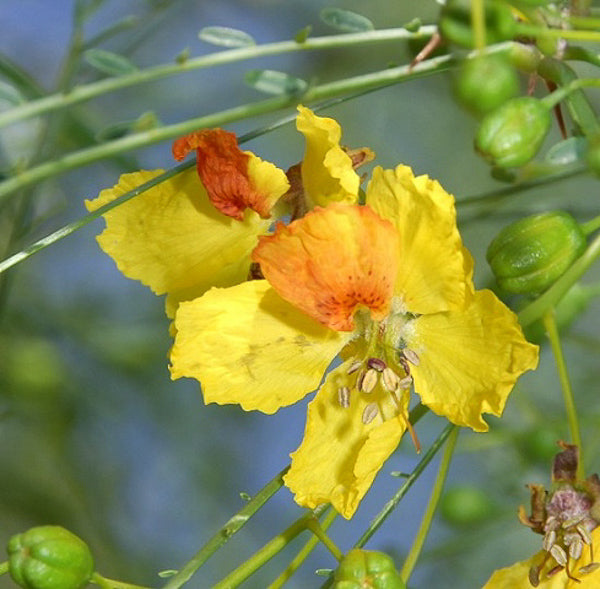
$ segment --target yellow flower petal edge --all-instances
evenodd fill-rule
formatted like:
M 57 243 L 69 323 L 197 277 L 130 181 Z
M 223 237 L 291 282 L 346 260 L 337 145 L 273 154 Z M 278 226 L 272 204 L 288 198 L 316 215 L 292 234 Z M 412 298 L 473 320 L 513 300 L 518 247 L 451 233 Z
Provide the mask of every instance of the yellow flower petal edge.
M 438 182 L 426 176 L 415 177 L 409 166 L 400 165 L 393 170 L 385 170 L 380 167 L 375 168 L 372 179 L 367 188 L 366 203 L 383 218 L 393 223 L 399 233 L 400 265 L 397 276 L 395 291 L 402 295 L 406 309 L 411 312 L 423 314 L 447 310 L 461 306 L 472 289 L 470 274 L 470 260 L 465 260 L 463 245 L 457 228 L 454 198 L 445 191 Z
M 334 119 L 316 116 L 309 108 L 298 106 L 299 113 L 296 120 L 297 129 L 306 137 L 306 148 L 302 165 L 302 176 L 303 186 L 311 206 L 325 206 L 334 201 L 352 203 L 357 203 L 360 178 L 354 170 L 351 158 L 342 148 L 339 143 L 341 138 L 341 129 L 339 125 Z
M 346 342 L 349 336 L 332 331 L 302 313 L 285 301 L 263 279 L 240 284 L 227 289 L 213 288 L 197 299 L 181 303 L 175 315 L 175 341 L 170 354 L 172 378 L 188 377 L 197 379 L 201 384 L 205 402 L 222 404 L 239 403 L 243 409 L 273 413 L 283 406 L 290 405 L 318 387 L 329 364 Z
M 339 387 L 352 386 L 353 376 L 346 374 L 349 364 L 345 363 L 332 371 L 308 408 L 307 422 L 303 440 L 299 448 L 291 455 L 292 461 L 290 469 L 284 478 L 285 485 L 295 494 L 295 501 L 301 505 L 312 508 L 329 501 L 344 518 L 351 518 L 384 462 L 396 448 L 405 430 L 404 423 L 400 417 L 391 417 L 384 422 L 381 416 L 385 409 L 369 424 L 363 424 L 363 413 L 368 403 L 391 404 L 390 393 L 373 393 L 372 397 L 354 392 L 350 397 L 349 408 L 341 407 L 338 396 Z M 407 401 L 403 400 L 403 411 L 407 411 Z
M 415 390 L 420 396 L 423 403 L 436 413 L 444 416 L 457 425 L 470 427 L 476 431 L 487 431 L 488 425 L 482 418 L 482 413 L 490 413 L 497 416 L 501 415 L 508 396 L 518 378 L 523 372 L 535 369 L 538 361 L 538 347 L 526 341 L 516 317 L 490 290 L 476 291 L 469 305 L 463 310 L 421 316 L 415 319 L 407 345 L 419 355 L 419 365 L 412 368 Z
M 260 263 L 263 274 L 281 296 L 318 321 L 336 330 L 348 331 L 354 328 L 353 314 L 360 306 L 368 308 L 373 316 L 381 319 L 389 312 L 397 266 L 397 235 L 391 223 L 380 218 L 369 207 L 335 203 L 325 208 L 318 208 L 287 226 L 279 223 L 274 235 L 262 237 L 252 256 L 253 260 Z
M 570 561 L 569 566 L 572 578 L 568 577 L 564 569 L 548 577 L 548 571 L 557 565 L 553 558 L 549 558 L 540 575 L 540 581 L 536 588 L 541 589 L 591 589 L 600 587 L 600 568 L 588 573 L 582 573 L 581 569 L 591 563 L 589 547 L 584 546 L 581 557 L 574 563 Z M 528 560 L 518 562 L 511 566 L 495 571 L 482 589 L 533 589 L 528 577 L 530 568 L 542 562 L 545 553 L 540 551 Z M 600 526 L 591 531 L 591 539 L 595 549 L 600 545 Z
M 190 169 L 158 185 L 104 214 L 106 228 L 97 239 L 101 248 L 114 259 L 120 271 L 127 277 L 141 281 L 157 294 L 181 292 L 191 289 L 193 296 L 197 296 L 212 286 L 230 286 L 246 279 L 250 263 L 250 254 L 257 242 L 257 237 L 268 230 L 270 221 L 261 219 L 252 211 L 247 211 L 242 222 L 222 215 L 211 204 L 195 170 Z M 86 202 L 87 209 L 92 211 L 157 176 L 163 170 L 155 170 L 123 174 L 115 187 L 103 190 L 95 200 Z M 176 298 L 185 298 L 184 293 Z

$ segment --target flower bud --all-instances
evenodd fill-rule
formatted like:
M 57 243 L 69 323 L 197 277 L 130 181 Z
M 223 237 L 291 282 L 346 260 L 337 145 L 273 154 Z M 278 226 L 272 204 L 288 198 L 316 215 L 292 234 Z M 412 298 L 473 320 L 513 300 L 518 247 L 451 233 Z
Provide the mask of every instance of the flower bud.
M 550 127 L 551 117 L 549 110 L 541 101 L 535 98 L 526 96 L 512 99 L 506 102 L 502 106 L 486 115 L 482 121 L 475 137 L 475 147 L 478 152 L 495 166 L 504 167 L 520 166 L 528 162 L 538 151 Z
M 447 0 L 440 13 L 439 30 L 444 39 L 461 46 L 470 48 L 474 47 L 474 37 L 472 29 L 471 8 L 471 0 Z M 489 44 L 497 43 L 512 38 L 515 33 L 516 24 L 509 5 L 493 0 L 486 0 L 484 4 L 485 14 L 486 40 Z
M 488 248 L 486 257 L 495 275 L 499 286 L 508 293 L 538 293 L 544 291 L 554 283 L 584 251 L 586 246 L 586 238 L 579 224 L 568 213 L 558 211 L 545 213 L 524 218 L 502 229 Z
M 493 54 L 463 61 L 454 81 L 454 90 L 457 100 L 464 106 L 476 114 L 484 114 L 495 109 L 518 93 L 519 85 L 518 77 L 515 70 L 509 62 L 506 56 L 498 54 Z
M 405 589 L 405 584 L 396 570 L 393 560 L 386 553 L 357 549 L 353 549 L 341 561 L 334 575 L 334 589 L 360 589 L 364 588 L 383 589 Z
M 39 526 L 14 536 L 9 540 L 7 549 L 9 556 L 9 572 L 15 583 L 27 589 L 79 589 L 88 583 L 94 570 L 93 558 L 87 545 L 78 537 L 60 526 Z

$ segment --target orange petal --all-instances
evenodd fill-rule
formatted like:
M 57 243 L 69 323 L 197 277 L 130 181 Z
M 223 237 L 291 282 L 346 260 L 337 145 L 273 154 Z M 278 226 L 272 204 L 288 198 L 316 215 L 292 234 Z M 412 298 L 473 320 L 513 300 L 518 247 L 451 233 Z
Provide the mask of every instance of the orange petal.
M 316 320 L 337 331 L 350 331 L 354 329 L 353 313 L 360 307 L 368 307 L 374 319 L 379 320 L 388 314 L 397 272 L 398 236 L 391 223 L 381 218 L 368 207 L 335 203 L 325 208 L 318 208 L 287 226 L 279 224 L 273 236 L 261 237 L 252 257 L 254 261 L 259 262 L 264 275 L 281 296 Z
M 242 221 L 245 208 L 251 208 L 263 218 L 268 218 L 274 201 L 272 195 L 259 191 L 249 172 L 250 159 L 256 157 L 248 152 L 244 152 L 239 148 L 235 134 L 221 129 L 211 129 L 194 132 L 175 141 L 172 150 L 174 158 L 181 161 L 190 151 L 195 149 L 197 154 L 197 167 L 198 173 L 213 205 L 223 214 Z

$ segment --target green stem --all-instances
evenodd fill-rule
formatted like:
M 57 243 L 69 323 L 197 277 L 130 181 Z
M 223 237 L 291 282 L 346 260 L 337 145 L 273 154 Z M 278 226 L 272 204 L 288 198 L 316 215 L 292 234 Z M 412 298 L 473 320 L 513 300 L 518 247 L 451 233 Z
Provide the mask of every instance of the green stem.
M 420 554 L 429 530 L 443 489 L 458 436 L 460 430 L 455 426 L 452 427 L 440 464 L 436 479 L 432 488 L 429 500 L 417 534 L 400 572 L 402 580 L 407 584 L 416 563 Z
M 286 41 L 226 50 L 187 60 L 183 63 L 174 63 L 159 65 L 120 76 L 108 78 L 91 84 L 74 88 L 70 92 L 51 95 L 13 108 L 0 114 L 0 127 L 28 118 L 55 110 L 68 107 L 104 94 L 135 85 L 190 71 L 271 55 L 283 54 L 293 52 L 317 50 L 344 47 L 358 44 L 419 38 L 430 36 L 436 31 L 436 26 L 421 26 L 418 32 L 412 33 L 403 28 L 376 30 L 357 33 L 333 35 L 321 37 L 308 38 L 305 42 Z
M 543 323 L 553 351 L 563 395 L 564 402 L 567 415 L 572 443 L 578 447 L 580 459 L 577 468 L 577 478 L 581 480 L 584 476 L 581 438 L 577 413 L 574 401 L 573 394 L 561 345 L 553 309 L 549 309 L 543 316 Z
M 486 43 L 485 14 L 483 0 L 472 0 L 471 5 L 471 21 L 474 34 L 475 47 L 478 51 L 482 51 L 485 47 Z
M 318 544 L 319 539 L 314 535 L 312 535 L 295 557 L 290 562 L 284 571 L 276 578 L 274 582 L 269 585 L 268 589 L 280 589 L 292 576 L 297 570 L 312 551 Z M 338 514 L 336 510 L 331 509 L 324 519 L 320 526 L 322 530 L 327 530 Z
M 328 536 L 318 520 L 314 518 L 308 520 L 307 526 L 320 541 L 326 546 L 336 559 L 336 560 L 341 561 L 343 558 L 343 554 L 334 542 Z
M 423 457 L 407 478 L 404 484 L 373 520 L 367 529 L 353 546 L 357 548 L 362 548 L 389 516 L 432 459 L 450 434 L 455 426 L 452 424 L 448 424 L 424 455 Z
M 100 145 L 84 149 L 64 156 L 58 160 L 46 162 L 16 175 L 0 184 L 0 202 L 9 194 L 25 186 L 114 155 L 138 148 L 144 147 L 207 127 L 216 127 L 239 120 L 271 112 L 291 106 L 297 103 L 300 98 L 304 104 L 349 93 L 376 89 L 442 71 L 448 68 L 452 58 L 444 55 L 420 63 L 413 67 L 409 65 L 401 66 L 312 87 L 303 96 L 278 96 L 248 105 L 244 105 L 186 121 L 134 134 Z
M 541 37 L 548 37 L 562 39 L 581 41 L 600 41 L 600 31 L 556 29 L 520 23 L 516 25 L 516 32 L 518 35 L 531 36 L 536 38 Z
M 578 281 L 591 265 L 600 255 L 600 234 L 594 238 L 580 258 L 577 259 L 572 265 L 547 291 L 519 312 L 519 320 L 522 326 L 526 326 L 541 318 L 548 311 L 553 309 L 570 288 L 574 284 Z
M 586 222 L 581 224 L 580 226 L 584 234 L 588 236 L 595 231 L 600 228 L 600 215 Z
M 90 580 L 91 582 L 96 584 L 105 589 L 151 589 L 147 587 L 111 579 L 104 577 L 97 572 L 94 572 Z
M 237 586 L 249 577 L 290 543 L 295 537 L 308 528 L 310 520 L 315 518 L 328 507 L 324 505 L 311 511 L 300 518 L 285 530 L 276 536 L 241 565 L 233 571 L 225 578 L 213 586 L 213 589 L 231 589 Z
M 577 79 L 564 86 L 559 88 L 550 94 L 540 100 L 550 109 L 574 92 L 585 87 L 600 87 L 600 79 Z
M 6 574 L 9 570 L 9 561 L 5 561 L 5 562 L 0 563 L 0 575 Z
M 249 519 L 283 486 L 283 477 L 289 468 L 289 465 L 269 482 L 239 511 L 213 536 L 183 568 L 164 585 L 164 589 L 177 589 L 186 583 L 206 560 L 244 526 Z

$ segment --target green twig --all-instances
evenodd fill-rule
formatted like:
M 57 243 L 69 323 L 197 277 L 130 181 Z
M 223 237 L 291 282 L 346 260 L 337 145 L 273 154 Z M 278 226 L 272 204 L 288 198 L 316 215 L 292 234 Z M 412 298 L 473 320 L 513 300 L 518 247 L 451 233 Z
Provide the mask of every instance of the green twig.
M 96 572 L 94 572 L 90 581 L 98 585 L 104 589 L 151 589 L 147 587 L 116 580 L 106 578 Z
M 276 536 L 225 578 L 213 586 L 213 589 L 231 589 L 237 586 L 249 577 L 290 543 L 295 537 L 308 528 L 310 520 L 319 516 L 327 507 L 326 505 L 321 505 L 300 518 L 285 530 Z
M 599 229 L 600 229 L 600 215 L 584 223 L 581 223 L 580 227 L 585 235 L 588 236 L 592 233 Z
M 471 0 L 471 22 L 474 35 L 475 47 L 477 50 L 481 51 L 485 48 L 486 42 L 485 13 L 483 0 Z
M 202 128 L 221 126 L 235 121 L 279 110 L 293 105 L 301 101 L 306 104 L 316 101 L 345 94 L 379 88 L 442 71 L 448 68 L 452 58 L 445 55 L 422 62 L 413 67 L 409 65 L 386 69 L 369 74 L 349 78 L 312 87 L 303 96 L 279 96 L 237 107 L 170 125 L 137 133 L 100 145 L 81 150 L 64 156 L 57 160 L 46 162 L 12 177 L 0 184 L 0 202 L 11 193 L 23 187 L 45 179 L 114 155 L 177 137 Z
M 319 539 L 314 535 L 312 535 L 302 548 L 290 562 L 284 571 L 276 578 L 274 582 L 269 585 L 268 589 L 280 589 L 292 576 L 297 570 L 312 551 L 317 546 Z M 338 515 L 337 511 L 331 509 L 327 514 L 320 525 L 321 529 L 326 531 Z
M 421 26 L 418 32 L 412 33 L 403 28 L 387 29 L 309 38 L 304 42 L 286 41 L 226 50 L 191 59 L 181 63 L 163 64 L 116 77 L 109 78 L 83 86 L 76 87 L 67 93 L 56 94 L 15 107 L 0 114 L 0 127 L 28 118 L 73 105 L 113 91 L 185 72 L 261 57 L 300 51 L 305 51 L 344 47 L 358 44 L 419 38 L 430 36 L 435 32 L 436 26 Z
M 314 518 L 307 520 L 307 526 L 313 533 L 328 549 L 338 561 L 341 561 L 343 557 L 343 553 L 341 551 L 333 541 L 328 536 L 318 520 Z
M 572 285 L 576 283 L 592 264 L 600 255 L 600 234 L 594 238 L 580 258 L 578 258 L 564 274 L 543 294 L 518 313 L 519 319 L 522 326 L 526 326 L 543 317 L 546 312 L 553 309 L 571 287 Z
M 441 460 L 436 479 L 432 488 L 429 500 L 417 534 L 400 572 L 403 581 L 407 584 L 416 563 L 420 554 L 432 522 L 445 482 L 458 436 L 460 430 L 455 426 L 453 426 Z
M 561 345 L 558 331 L 554 315 L 554 310 L 550 308 L 543 316 L 543 323 L 552 348 L 556 364 L 560 382 L 567 416 L 572 443 L 578 447 L 580 459 L 577 466 L 577 478 L 583 480 L 584 476 L 581 437 L 577 413 L 574 401 L 573 394 Z
M 164 589 L 177 589 L 186 583 L 206 560 L 244 526 L 249 519 L 283 486 L 283 477 L 289 468 L 288 465 L 267 484 L 213 536 L 183 568 L 164 585 Z

